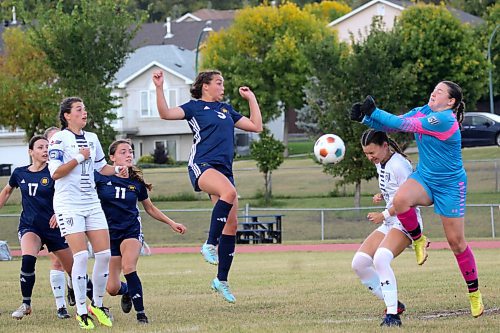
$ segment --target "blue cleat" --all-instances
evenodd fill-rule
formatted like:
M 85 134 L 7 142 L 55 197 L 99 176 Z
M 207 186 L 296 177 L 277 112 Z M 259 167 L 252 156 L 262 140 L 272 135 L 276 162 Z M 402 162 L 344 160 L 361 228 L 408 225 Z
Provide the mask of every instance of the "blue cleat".
M 221 294 L 226 301 L 230 303 L 235 303 L 236 300 L 234 296 L 231 292 L 227 281 L 221 281 L 220 282 L 218 278 L 216 278 L 212 281 L 211 286 L 211 288 L 215 291 Z
M 385 317 L 380 325 L 381 326 L 391 327 L 395 326 L 400 327 L 402 324 L 400 317 L 398 314 L 386 314 Z
M 205 260 L 209 263 L 213 265 L 218 265 L 218 257 L 217 253 L 216 246 L 211 244 L 207 244 L 206 241 L 202 246 L 200 252 L 203 256 Z

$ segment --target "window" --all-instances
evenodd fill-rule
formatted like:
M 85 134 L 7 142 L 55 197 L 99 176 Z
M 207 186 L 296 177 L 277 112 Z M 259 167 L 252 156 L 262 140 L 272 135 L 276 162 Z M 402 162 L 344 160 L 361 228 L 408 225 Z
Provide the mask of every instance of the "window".
M 377 7 L 377 16 L 384 16 L 385 14 L 385 5 L 383 4 L 379 4 Z
M 168 103 L 169 107 L 173 107 L 178 106 L 177 95 L 177 90 L 175 89 L 169 89 L 168 92 Z
M 150 102 L 149 95 L 150 97 L 149 91 L 141 91 L 140 96 L 141 96 L 140 101 L 140 109 L 141 117 L 151 117 L 151 113 Z

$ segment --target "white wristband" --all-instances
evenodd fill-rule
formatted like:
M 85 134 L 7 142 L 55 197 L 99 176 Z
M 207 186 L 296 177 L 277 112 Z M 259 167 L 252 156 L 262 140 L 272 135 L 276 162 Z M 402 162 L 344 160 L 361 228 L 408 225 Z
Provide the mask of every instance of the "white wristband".
M 74 159 L 76 160 L 78 164 L 82 163 L 85 159 L 85 156 L 82 154 L 80 153 L 76 155 Z
M 119 166 L 115 166 L 115 174 L 119 174 L 120 173 L 121 167 Z
M 388 209 L 385 209 L 382 213 L 384 217 L 385 221 L 386 220 L 391 216 Z

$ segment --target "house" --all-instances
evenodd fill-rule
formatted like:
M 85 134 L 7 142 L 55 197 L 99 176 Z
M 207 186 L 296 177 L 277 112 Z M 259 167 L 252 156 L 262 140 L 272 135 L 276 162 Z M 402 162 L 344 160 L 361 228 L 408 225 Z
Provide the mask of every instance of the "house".
M 134 144 L 136 158 L 153 153 L 157 146 L 162 145 L 166 148 L 167 153 L 172 159 L 185 162 L 188 158 L 192 143 L 192 134 L 187 122 L 183 120 L 169 121 L 161 121 L 156 105 L 156 98 L 155 87 L 152 81 L 152 73 L 158 69 L 163 70 L 165 77 L 164 90 L 169 106 L 175 106 L 183 104 L 191 99 L 190 88 L 195 76 L 194 65 L 195 52 L 173 45 L 148 45 L 138 49 L 129 56 L 124 65 L 117 73 L 113 83 L 116 87 L 112 92 L 113 96 L 120 97 L 120 106 L 115 110 L 119 118 L 113 125 L 120 138 L 130 138 Z
M 372 18 L 376 16 L 380 16 L 387 30 L 392 30 L 396 19 L 405 8 L 416 4 L 410 1 L 384 0 L 373 0 L 357 8 L 345 15 L 329 23 L 328 26 L 338 30 L 339 41 L 350 42 L 351 34 L 357 42 L 366 36 L 372 22 Z M 475 16 L 451 7 L 447 7 L 451 14 L 465 23 L 473 25 L 481 24 L 484 21 L 480 18 Z

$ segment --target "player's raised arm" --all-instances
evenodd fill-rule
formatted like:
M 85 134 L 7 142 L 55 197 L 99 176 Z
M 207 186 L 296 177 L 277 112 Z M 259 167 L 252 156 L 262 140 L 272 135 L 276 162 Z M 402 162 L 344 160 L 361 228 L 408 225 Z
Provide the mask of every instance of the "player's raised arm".
M 156 87 L 156 98 L 158 111 L 161 119 L 170 120 L 179 120 L 184 119 L 184 112 L 182 108 L 178 107 L 169 107 L 166 101 L 163 88 L 164 78 L 163 72 L 160 70 L 153 72 L 153 81 Z

